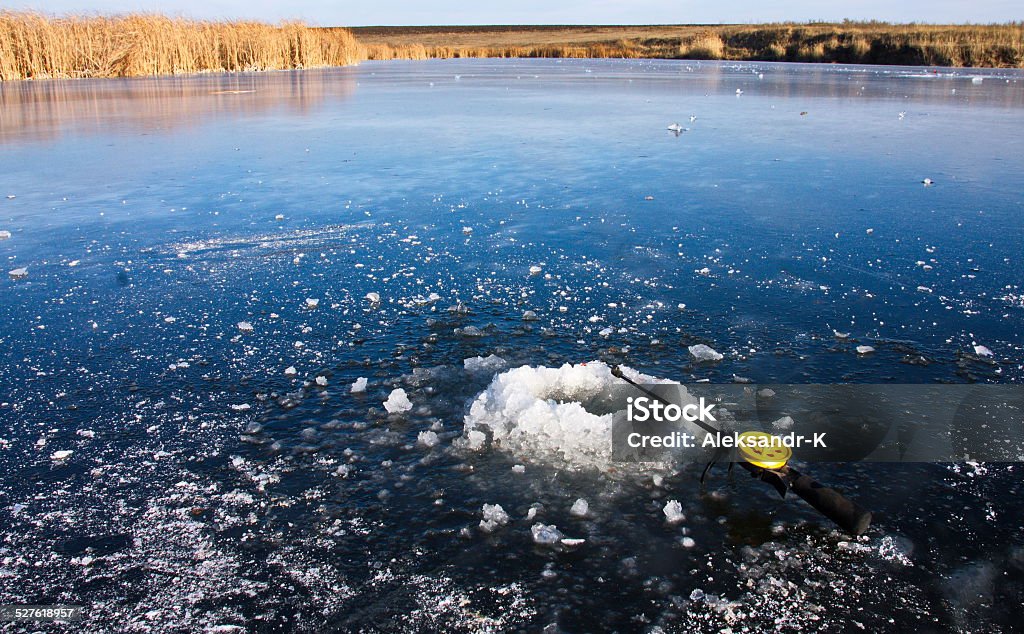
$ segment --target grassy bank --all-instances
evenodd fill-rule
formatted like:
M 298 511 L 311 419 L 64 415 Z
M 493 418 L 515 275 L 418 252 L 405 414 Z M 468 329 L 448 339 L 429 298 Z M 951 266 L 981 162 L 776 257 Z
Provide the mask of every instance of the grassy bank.
M 1024 22 L 1001 25 L 898 25 L 874 22 L 862 23 L 838 23 L 745 25 L 575 26 L 370 27 L 352 29 L 370 59 L 411 59 L 465 57 L 600 57 L 746 60 L 989 67 L 1024 67 Z
M 299 23 L 288 23 L 275 26 L 256 22 L 209 22 L 150 15 L 133 15 L 114 17 L 77 17 L 53 18 L 36 13 L 0 11 L 0 80 L 54 78 L 146 76 L 197 72 L 286 69 L 354 64 L 365 56 L 362 48 L 347 30 L 311 28 Z

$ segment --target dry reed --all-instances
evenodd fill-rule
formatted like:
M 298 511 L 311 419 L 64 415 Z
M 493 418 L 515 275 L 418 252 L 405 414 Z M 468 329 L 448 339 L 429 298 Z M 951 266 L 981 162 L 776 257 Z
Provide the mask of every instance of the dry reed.
M 364 57 L 363 49 L 347 30 L 311 28 L 300 23 L 284 23 L 275 26 L 256 22 L 210 22 L 143 14 L 109 17 L 96 16 L 55 18 L 32 12 L 0 11 L 0 80 L 55 78 L 147 76 L 216 71 L 274 70 L 355 64 Z

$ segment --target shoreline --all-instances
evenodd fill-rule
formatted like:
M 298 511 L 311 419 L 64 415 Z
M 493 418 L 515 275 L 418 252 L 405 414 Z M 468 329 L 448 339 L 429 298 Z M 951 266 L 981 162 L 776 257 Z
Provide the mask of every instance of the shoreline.
M 1024 68 L 1024 22 L 995 25 L 905 25 L 877 23 L 730 25 L 581 26 L 546 25 L 395 27 L 316 27 L 297 22 L 274 24 L 240 21 L 204 21 L 144 14 L 83 17 L 53 17 L 31 12 L 0 11 L 0 82 L 39 79 L 108 78 L 179 76 L 202 73 L 289 70 L 350 66 L 365 61 L 483 58 L 643 59 L 821 63 L 960 68 Z

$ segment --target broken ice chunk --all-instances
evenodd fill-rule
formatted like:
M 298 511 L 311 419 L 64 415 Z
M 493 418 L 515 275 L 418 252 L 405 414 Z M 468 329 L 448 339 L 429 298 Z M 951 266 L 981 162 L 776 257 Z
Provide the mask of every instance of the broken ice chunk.
M 308 309 L 314 309 L 318 307 L 320 300 L 315 298 L 308 298 L 305 300 L 305 304 Z
M 324 376 L 320 375 L 315 378 L 315 382 L 318 386 L 322 387 L 326 387 L 328 384 L 328 379 Z
M 495 531 L 498 528 L 507 524 L 509 520 L 509 516 L 499 504 L 490 505 L 485 503 L 482 508 L 483 517 L 479 525 L 482 530 L 488 533 Z
M 586 499 L 580 498 L 575 501 L 570 510 L 570 514 L 577 517 L 585 517 L 589 511 L 589 505 Z
M 534 542 L 538 544 L 551 545 L 559 543 L 564 536 L 555 525 L 545 525 L 541 523 L 537 523 L 531 527 L 531 531 Z
M 670 500 L 664 505 L 663 512 L 666 517 L 666 521 L 670 524 L 676 524 L 685 521 L 685 516 L 682 510 L 682 505 L 676 500 Z
M 350 390 L 351 393 L 360 393 L 365 392 L 367 387 L 368 379 L 363 377 L 360 377 L 351 385 Z
M 564 538 L 560 540 L 562 545 L 569 547 L 575 547 L 584 544 L 587 540 L 580 538 Z
M 784 430 L 792 429 L 794 425 L 794 421 L 791 417 L 787 415 L 780 418 L 772 423 L 773 427 L 777 429 Z
M 973 347 L 975 355 L 982 357 L 991 357 L 995 354 L 987 347 L 983 345 L 974 345 Z
M 250 322 L 242 321 L 238 322 L 237 326 L 240 331 L 244 333 L 250 333 L 254 331 L 254 328 Z
M 439 437 L 435 432 L 427 430 L 419 433 L 417 437 L 417 445 L 429 448 L 436 446 L 440 442 Z
M 14 279 L 21 279 L 27 277 L 28 273 L 27 267 L 21 267 L 9 271 L 9 276 Z
M 710 347 L 704 344 L 697 344 L 689 347 L 688 350 L 691 359 L 699 363 L 720 361 L 725 357 Z
M 380 303 L 381 298 L 379 294 L 375 292 L 369 292 L 364 296 L 367 300 L 374 304 Z
M 540 274 L 543 270 L 541 266 L 534 265 L 530 267 L 529 272 L 532 275 L 536 275 Z
M 507 366 L 507 362 L 502 358 L 496 355 L 492 354 L 487 357 L 471 357 L 464 360 L 464 367 L 468 372 L 476 374 L 493 373 L 503 370 Z
M 12 236 L 11 232 L 6 230 L 0 230 L 0 240 L 7 240 L 11 238 Z
M 866 355 L 875 352 L 875 348 L 871 346 L 867 345 L 861 345 L 856 347 L 857 354 L 862 355 Z
M 56 461 L 62 461 L 67 459 L 73 454 L 73 450 L 59 450 L 51 453 L 51 460 Z
M 401 388 L 397 388 L 390 393 L 387 400 L 383 404 L 386 410 L 390 413 L 401 413 L 411 410 L 413 406 L 407 396 L 406 392 Z
M 293 366 L 291 366 L 286 369 L 285 368 L 284 374 L 288 376 L 293 376 L 297 374 L 297 369 Z

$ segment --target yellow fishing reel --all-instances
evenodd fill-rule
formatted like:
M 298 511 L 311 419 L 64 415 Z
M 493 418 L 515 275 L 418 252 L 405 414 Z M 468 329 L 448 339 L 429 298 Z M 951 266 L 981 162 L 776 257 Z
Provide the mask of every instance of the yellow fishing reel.
M 792 454 L 792 450 L 778 442 L 776 437 L 768 433 L 757 431 L 746 431 L 739 435 L 739 444 L 738 453 L 743 460 L 754 466 L 769 470 L 776 470 L 785 467 Z

